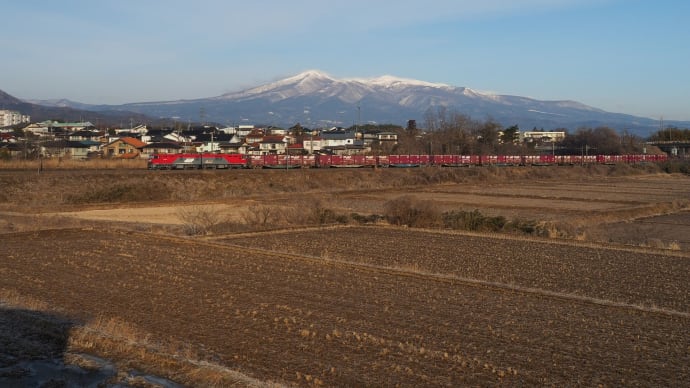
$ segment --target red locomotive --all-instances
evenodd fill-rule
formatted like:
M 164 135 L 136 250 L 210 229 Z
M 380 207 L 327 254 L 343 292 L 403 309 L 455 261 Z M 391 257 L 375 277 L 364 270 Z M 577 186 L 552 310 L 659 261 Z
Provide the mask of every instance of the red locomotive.
M 248 161 L 244 155 L 236 154 L 200 153 L 182 153 L 180 154 L 152 154 L 148 160 L 148 169 L 221 169 L 246 168 Z

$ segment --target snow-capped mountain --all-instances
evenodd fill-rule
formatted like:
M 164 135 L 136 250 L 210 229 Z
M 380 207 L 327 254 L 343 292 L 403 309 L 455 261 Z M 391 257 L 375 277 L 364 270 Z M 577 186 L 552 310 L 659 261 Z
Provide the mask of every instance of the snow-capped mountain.
M 608 112 L 573 101 L 543 101 L 530 98 L 482 92 L 468 88 L 395 77 L 389 75 L 368 79 L 337 79 L 321 71 L 310 70 L 293 76 L 247 89 L 210 98 L 161 102 L 134 103 L 115 106 L 91 106 L 96 110 L 133 111 L 156 118 L 176 117 L 180 120 L 216 122 L 224 125 L 246 123 L 283 126 L 287 127 L 299 123 L 308 126 L 336 125 L 349 126 L 358 123 L 392 123 L 404 126 L 409 119 L 417 120 L 419 126 L 423 127 L 425 114 L 442 109 L 467 115 L 478 120 L 493 119 L 506 126 L 517 124 L 520 128 L 529 129 L 535 127 L 549 129 L 561 127 L 573 130 L 583 126 L 590 127 L 605 125 L 620 130 L 624 129 L 646 135 L 657 126 L 656 120 Z M 79 104 L 79 109 L 87 109 L 83 104 Z M 62 99 L 59 104 L 69 104 Z

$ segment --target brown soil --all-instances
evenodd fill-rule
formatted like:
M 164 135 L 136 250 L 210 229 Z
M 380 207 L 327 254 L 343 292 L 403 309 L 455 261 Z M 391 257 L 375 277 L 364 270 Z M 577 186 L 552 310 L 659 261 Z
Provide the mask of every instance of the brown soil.
M 530 385 L 543 384 L 568 385 L 578 380 L 586 385 L 616 385 L 620 384 L 677 386 L 688 379 L 688 313 L 688 296 L 685 281 L 669 272 L 649 286 L 649 290 L 665 290 L 665 304 L 678 307 L 681 311 L 647 309 L 495 285 L 378 266 L 366 266 L 198 242 L 176 241 L 155 236 L 98 232 L 90 230 L 65 230 L 7 235 L 0 251 L 8 260 L 3 267 L 3 286 L 59 306 L 64 312 L 86 321 L 100 315 L 122 317 L 157 338 L 183 340 L 208 351 L 217 362 L 259 379 L 301 384 L 320 381 L 327 385 L 484 385 L 491 384 Z M 622 301 L 639 302 L 637 294 L 631 286 L 619 291 L 615 285 L 603 291 L 619 294 Z M 614 263 L 609 266 L 625 285 L 634 283 L 635 278 Z M 583 257 L 563 264 L 574 268 L 573 273 L 585 272 L 590 263 Z M 583 296 L 601 297 L 602 292 L 585 284 L 579 292 Z M 527 253 L 535 263 L 548 265 L 553 258 Z M 539 283 L 545 291 L 558 286 L 559 274 L 554 273 L 554 286 L 549 280 Z M 31 241 L 30 253 L 25 253 L 27 241 Z M 686 259 L 679 259 L 686 274 Z M 640 254 L 640 260 L 657 258 Z M 426 235 L 416 234 L 418 242 Z
M 79 351 L 110 359 L 119 366 L 156 374 L 186 385 L 207 386 L 279 384 L 310 386 L 615 385 L 680 386 L 690 379 L 690 289 L 685 278 L 690 260 L 682 233 L 663 233 L 664 228 L 684 231 L 690 187 L 690 177 L 627 169 L 625 176 L 612 167 L 552 169 L 438 169 L 422 170 L 166 172 L 132 171 L 57 171 L 41 175 L 10 171 L 0 174 L 0 258 L 0 302 L 21 305 L 25 320 L 41 313 L 31 327 L 59 328 L 57 348 L 48 351 L 50 358 Z M 267 225 L 243 225 L 249 233 L 226 233 L 219 229 L 204 237 L 186 237 L 183 232 L 182 210 L 200 206 L 231 224 L 252 222 L 247 211 L 274 210 L 296 206 L 308 213 L 312 204 L 344 213 L 380 214 L 387 200 L 410 194 L 444 209 L 479 209 L 482 213 L 553 223 L 581 240 L 604 241 L 606 245 L 584 241 L 370 226 L 295 229 L 296 213 L 287 212 Z M 627 245 L 649 224 L 656 228 L 652 243 Z M 110 320 L 122 323 L 94 338 L 86 335 Z M 11 335 L 0 335 L 7 346 L 22 347 Z M 0 308 L 0 321 L 8 321 L 14 310 Z M 23 353 L 11 360 L 0 351 L 0 361 L 18 362 Z M 220 371 L 235 373 L 230 381 L 218 376 Z

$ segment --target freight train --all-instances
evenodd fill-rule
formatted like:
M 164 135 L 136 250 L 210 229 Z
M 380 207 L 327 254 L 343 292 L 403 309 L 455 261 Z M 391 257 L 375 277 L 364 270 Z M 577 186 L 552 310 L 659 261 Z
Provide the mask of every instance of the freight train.
M 494 166 L 538 166 L 561 165 L 656 163 L 666 161 L 668 157 L 664 154 L 654 155 L 641 154 L 619 155 L 420 155 L 385 155 L 380 156 L 360 155 L 254 155 L 203 153 L 182 153 L 180 154 L 151 154 L 148 160 L 148 169 L 225 169 L 248 168 L 283 169 L 308 168 L 349 168 L 382 167 L 407 168 L 428 166 L 451 167 Z

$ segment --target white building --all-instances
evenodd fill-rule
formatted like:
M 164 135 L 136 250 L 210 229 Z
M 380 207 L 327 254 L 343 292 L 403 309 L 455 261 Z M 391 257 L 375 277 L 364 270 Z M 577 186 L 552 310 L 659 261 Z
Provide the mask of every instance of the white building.
M 24 115 L 17 111 L 5 110 L 0 110 L 0 127 L 7 127 L 19 124 L 26 123 L 30 123 L 30 116 Z
M 564 131 L 526 131 L 520 133 L 520 140 L 530 142 L 536 141 L 557 142 L 562 141 L 566 135 Z
M 321 151 L 323 147 L 323 142 L 321 138 L 319 137 L 312 137 L 308 138 L 303 139 L 303 148 L 310 154 L 312 154 L 317 151 Z

